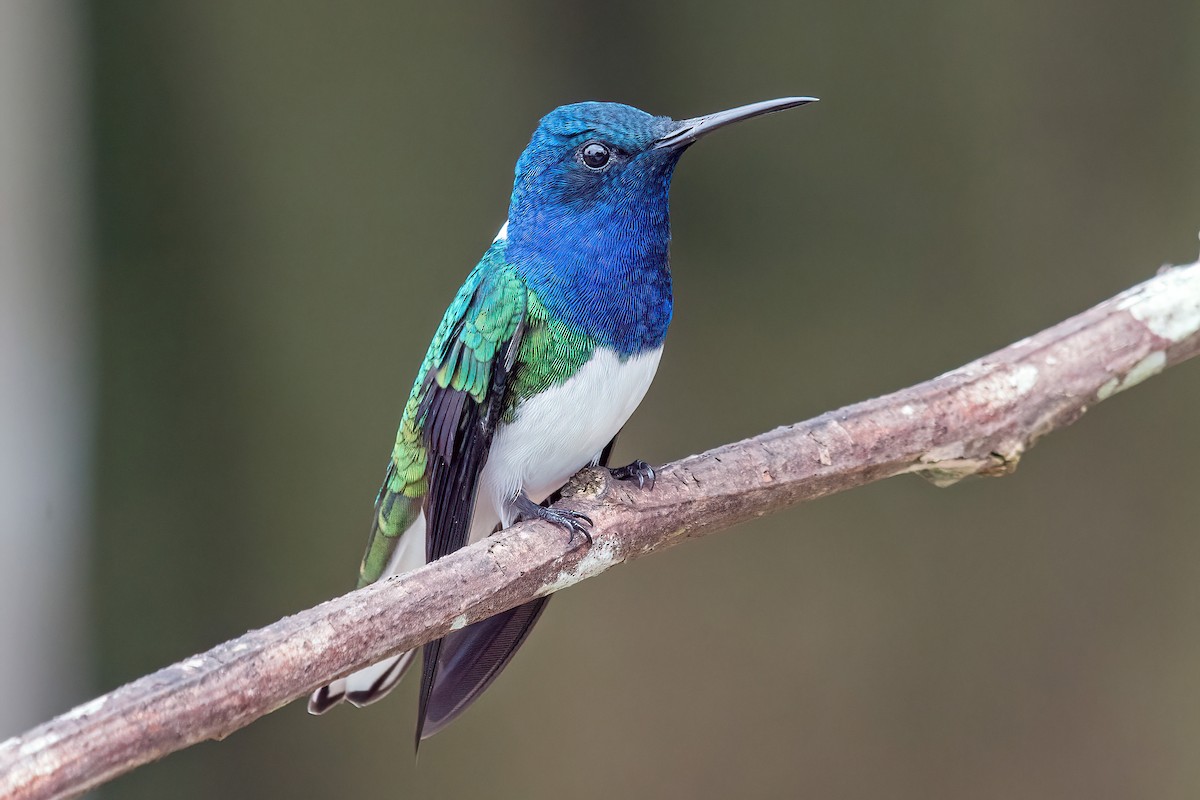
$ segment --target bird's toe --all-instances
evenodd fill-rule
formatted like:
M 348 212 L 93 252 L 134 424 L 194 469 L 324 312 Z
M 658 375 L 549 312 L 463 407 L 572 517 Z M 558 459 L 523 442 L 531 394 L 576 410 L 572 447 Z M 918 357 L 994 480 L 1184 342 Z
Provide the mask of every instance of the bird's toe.
M 653 490 L 656 478 L 655 470 L 646 461 L 636 460 L 626 466 L 610 469 L 610 473 L 615 479 L 623 481 L 636 481 L 639 488 L 645 488 L 649 490 Z

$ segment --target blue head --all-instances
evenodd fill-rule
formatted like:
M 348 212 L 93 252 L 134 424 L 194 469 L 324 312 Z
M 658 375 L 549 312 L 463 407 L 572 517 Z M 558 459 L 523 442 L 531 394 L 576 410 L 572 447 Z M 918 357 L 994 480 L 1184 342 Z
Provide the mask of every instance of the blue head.
M 668 193 L 672 174 L 682 153 L 700 137 L 731 122 L 811 102 L 813 98 L 783 98 L 683 121 L 652 115 L 629 106 L 615 103 L 587 102 L 559 107 L 543 118 L 517 164 L 509 214 L 506 250 L 507 260 L 519 266 L 537 295 L 558 315 L 580 327 L 601 342 L 627 354 L 661 344 L 671 312 L 670 277 L 668 267 L 669 224 Z
M 509 216 L 509 251 L 528 249 L 555 260 L 576 260 L 583 248 L 604 261 L 634 257 L 635 252 L 663 247 L 669 234 L 667 194 L 672 173 L 682 151 L 677 149 L 655 149 L 653 144 L 676 125 L 670 118 L 656 117 L 627 105 L 612 103 L 587 102 L 560 107 L 543 118 L 517 164 Z

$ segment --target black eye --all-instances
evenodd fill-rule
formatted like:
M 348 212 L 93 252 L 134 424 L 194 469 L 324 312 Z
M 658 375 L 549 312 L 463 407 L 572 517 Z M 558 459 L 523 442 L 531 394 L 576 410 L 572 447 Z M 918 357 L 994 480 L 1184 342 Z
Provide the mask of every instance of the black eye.
M 604 167 L 610 161 L 610 152 L 609 148 L 598 142 L 591 142 L 584 145 L 580 153 L 580 157 L 585 165 L 592 169 L 598 170 Z

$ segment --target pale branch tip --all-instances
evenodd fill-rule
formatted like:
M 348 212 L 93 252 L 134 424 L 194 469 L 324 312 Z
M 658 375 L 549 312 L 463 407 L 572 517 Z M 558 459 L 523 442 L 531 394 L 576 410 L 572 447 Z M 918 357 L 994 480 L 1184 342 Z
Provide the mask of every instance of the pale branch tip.
M 0 744 L 0 796 L 14 800 L 36 800 L 74 796 L 148 762 L 207 739 L 219 739 L 339 676 L 389 655 L 414 648 L 449 631 L 598 574 L 615 565 L 768 512 L 898 474 L 917 473 L 944 487 L 970 475 L 1006 475 L 1039 438 L 1076 420 L 1092 406 L 1200 352 L 1200 263 L 1171 269 L 1049 329 L 927 382 L 677 461 L 660 468 L 653 492 L 613 481 L 604 470 L 584 470 L 565 490 L 562 505 L 592 517 L 594 545 L 568 548 L 561 530 L 545 522 L 525 522 L 422 568 L 323 603 L 139 679 Z

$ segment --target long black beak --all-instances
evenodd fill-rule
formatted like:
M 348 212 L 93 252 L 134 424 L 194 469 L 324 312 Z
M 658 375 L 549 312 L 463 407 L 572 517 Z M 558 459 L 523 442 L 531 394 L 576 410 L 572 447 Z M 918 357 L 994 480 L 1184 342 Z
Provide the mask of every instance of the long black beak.
M 735 122 L 819 101 L 814 97 L 787 97 L 755 103 L 695 118 L 680 121 L 677 128 L 656 141 L 653 147 L 660 148 L 680 149 L 687 146 L 713 131 Z

